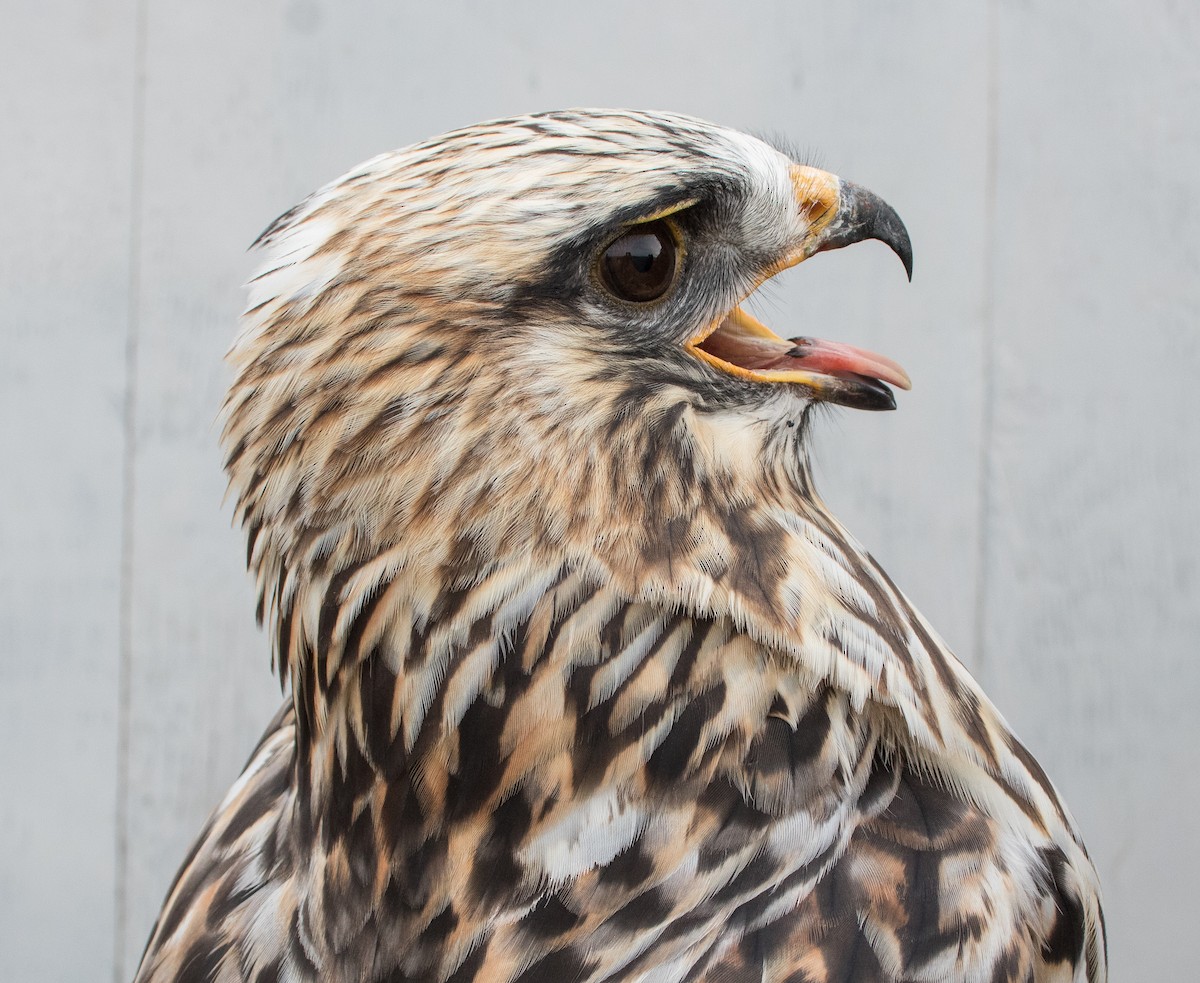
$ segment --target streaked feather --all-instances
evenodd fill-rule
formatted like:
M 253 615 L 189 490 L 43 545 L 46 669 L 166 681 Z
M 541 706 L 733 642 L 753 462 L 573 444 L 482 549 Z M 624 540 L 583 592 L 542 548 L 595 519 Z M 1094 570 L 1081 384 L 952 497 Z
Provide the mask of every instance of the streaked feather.
M 1096 873 L 1054 788 L 964 668 L 813 491 L 805 446 L 811 405 L 794 387 L 751 385 L 717 374 L 681 349 L 699 324 L 724 316 L 804 228 L 789 209 L 786 158 L 755 140 L 685 116 L 578 111 L 484 124 L 372 160 L 283 216 L 262 237 L 265 258 L 232 359 L 237 375 L 226 409 L 227 469 L 279 667 L 293 691 L 181 870 L 148 946 L 137 980 L 286 981 L 866 981 L 1104 981 L 1107 976 Z M 684 204 L 702 211 L 689 279 L 668 308 L 615 315 L 594 299 L 587 275 L 594 245 L 638 217 Z

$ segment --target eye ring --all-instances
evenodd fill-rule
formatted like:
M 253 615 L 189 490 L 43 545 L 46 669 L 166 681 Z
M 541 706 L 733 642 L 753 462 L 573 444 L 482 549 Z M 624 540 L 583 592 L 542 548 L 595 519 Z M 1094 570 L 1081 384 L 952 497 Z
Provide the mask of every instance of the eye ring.
M 597 265 L 600 280 L 609 292 L 618 299 L 631 303 L 644 304 L 658 300 L 670 290 L 676 279 L 681 251 L 676 235 L 670 223 L 661 218 L 625 229 L 599 256 Z

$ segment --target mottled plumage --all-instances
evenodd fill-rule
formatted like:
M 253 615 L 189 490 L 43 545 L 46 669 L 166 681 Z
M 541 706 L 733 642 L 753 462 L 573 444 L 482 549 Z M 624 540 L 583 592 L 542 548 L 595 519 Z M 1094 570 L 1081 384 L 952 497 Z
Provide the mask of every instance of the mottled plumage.
M 278 663 L 293 692 L 184 864 L 147 948 L 138 981 L 548 981 L 811 981 L 1105 981 L 1105 940 L 1096 876 L 1071 819 L 1047 778 L 956 658 L 814 493 L 805 446 L 813 404 L 880 405 L 904 374 L 891 362 L 823 343 L 784 344 L 734 308 L 767 277 L 817 251 L 873 236 L 906 251 L 902 228 L 878 200 L 746 136 L 690 118 L 650 113 L 573 111 L 482 124 L 372 160 L 284 215 L 265 232 L 226 411 L 227 469 Z M 663 216 L 679 257 L 666 294 L 646 303 L 618 299 L 599 264 L 611 243 Z

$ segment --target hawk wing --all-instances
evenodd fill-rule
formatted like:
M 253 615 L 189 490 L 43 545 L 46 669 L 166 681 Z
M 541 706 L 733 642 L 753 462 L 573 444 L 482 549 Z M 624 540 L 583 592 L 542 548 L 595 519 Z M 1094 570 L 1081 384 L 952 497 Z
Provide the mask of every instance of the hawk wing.
M 245 918 L 276 919 L 282 913 L 276 903 L 281 890 L 292 886 L 289 873 L 293 842 L 286 817 L 294 775 L 295 711 L 289 698 L 271 721 L 242 772 L 208 820 L 174 878 L 144 952 L 134 981 L 210 981 L 283 980 L 276 962 L 273 976 L 269 961 L 256 962 L 253 951 L 246 952 Z M 286 922 L 277 923 L 277 934 Z
M 1022 838 L 898 754 L 877 711 L 853 709 L 846 694 L 824 684 L 807 691 L 788 669 L 726 622 L 692 619 L 618 601 L 570 577 L 544 598 L 450 735 L 419 732 L 404 765 L 394 760 L 402 721 L 391 713 L 398 680 L 375 665 L 362 667 L 354 740 L 332 774 L 339 791 L 331 815 L 305 818 L 297 809 L 296 711 L 285 705 L 183 866 L 149 945 L 138 980 L 277 980 L 630 981 L 662 977 L 702 981 L 911 981 L 1096 979 L 1103 960 L 1064 854 L 1050 845 L 1029 858 Z M 452 659 L 445 684 L 453 690 L 485 643 Z
M 1039 856 L 1035 889 L 1021 911 L 1019 875 L 1006 860 L 1001 831 L 993 820 L 921 773 L 880 760 L 873 780 L 883 792 L 860 801 L 863 811 L 844 853 L 792 912 L 741 937 L 699 978 L 709 983 L 760 983 L 764 980 L 790 980 L 796 983 L 897 983 L 916 980 L 953 981 L 981 979 L 1002 982 L 1103 980 L 1103 936 L 1090 926 L 1063 851 L 1048 847 Z

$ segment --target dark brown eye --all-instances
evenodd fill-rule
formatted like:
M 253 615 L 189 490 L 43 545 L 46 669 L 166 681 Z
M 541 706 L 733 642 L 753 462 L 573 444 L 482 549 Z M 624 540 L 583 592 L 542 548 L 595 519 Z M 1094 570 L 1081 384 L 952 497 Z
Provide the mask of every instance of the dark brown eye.
M 659 220 L 632 228 L 609 246 L 600 258 L 600 273 L 605 284 L 619 299 L 635 302 L 648 302 L 661 297 L 672 284 L 676 267 L 676 251 L 675 238 L 666 222 Z

